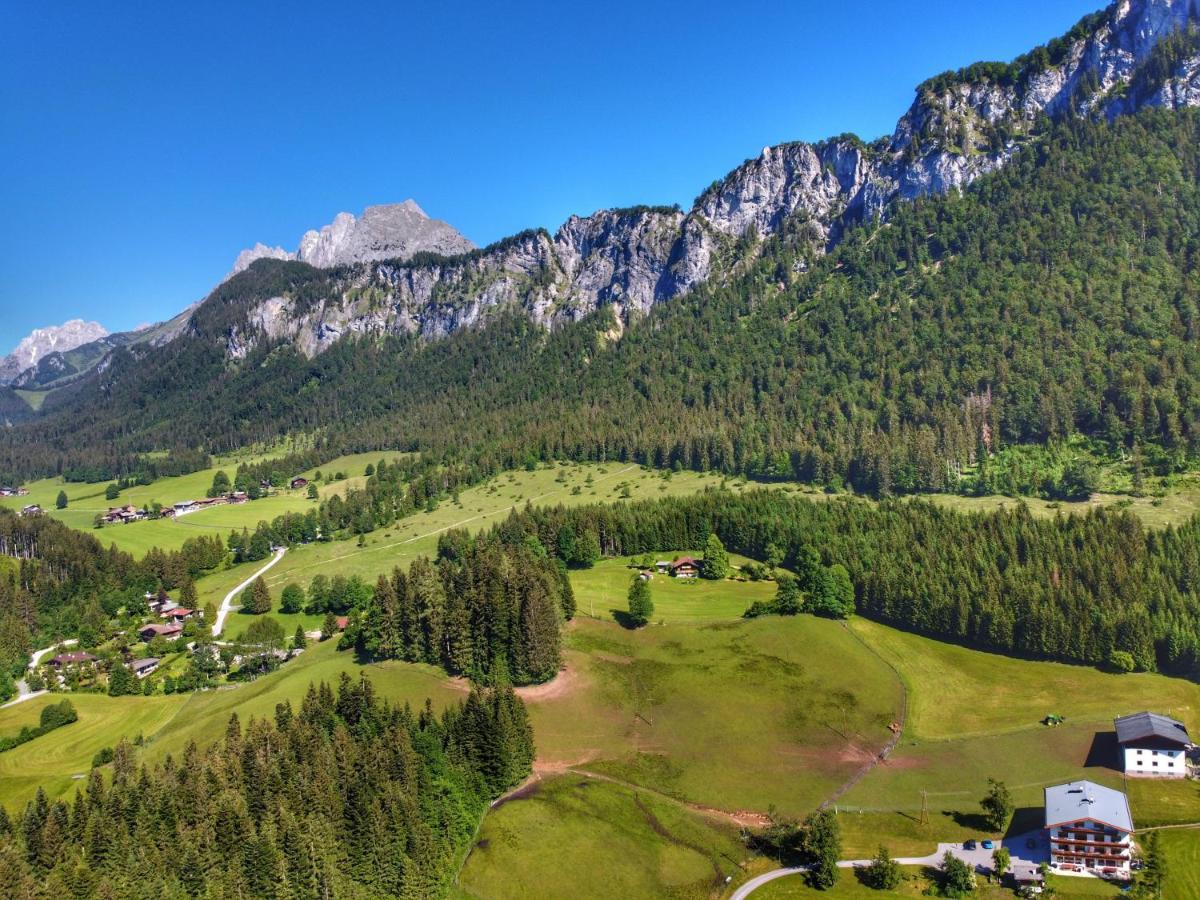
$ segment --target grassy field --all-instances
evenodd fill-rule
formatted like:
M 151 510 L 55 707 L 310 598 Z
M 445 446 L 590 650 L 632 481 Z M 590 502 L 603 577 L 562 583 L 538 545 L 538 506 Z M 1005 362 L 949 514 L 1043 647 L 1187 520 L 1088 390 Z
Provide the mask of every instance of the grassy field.
M 816 900 L 820 898 L 832 898 L 836 900 L 871 900 L 886 896 L 918 897 L 926 894 L 927 889 L 935 883 L 934 873 L 921 867 L 904 866 L 901 886 L 894 892 L 883 893 L 865 886 L 852 871 L 843 870 L 836 885 L 830 890 L 817 890 L 809 887 L 802 876 L 787 876 L 768 883 L 753 893 L 754 900 Z M 970 896 L 987 900 L 1003 897 L 1013 898 L 1012 891 L 981 883 L 979 888 Z
M 1050 713 L 1065 715 L 1068 724 L 1109 725 L 1114 717 L 1148 708 L 1179 718 L 1192 730 L 1200 729 L 1200 684 L 1153 674 L 1113 675 L 1091 667 L 1019 659 L 960 647 L 901 631 L 857 617 L 850 624 L 855 632 L 900 670 L 909 688 L 909 717 L 905 737 L 926 740 L 968 737 L 1021 729 L 1053 730 L 1037 724 Z
M 687 495 L 722 484 L 721 476 L 696 473 L 662 473 L 636 466 L 609 464 L 562 464 L 506 473 L 486 483 L 461 492 L 457 503 L 446 501 L 430 512 L 422 511 L 366 536 L 362 547 L 354 541 L 339 541 L 295 547 L 267 575 L 267 583 L 276 593 L 292 580 L 306 587 L 315 574 L 357 575 L 373 583 L 380 573 L 389 573 L 396 565 L 406 566 L 417 557 L 435 555 L 439 534 L 456 526 L 479 532 L 503 520 L 514 509 L 526 504 L 575 506 L 587 503 L 619 501 L 626 492 L 631 499 Z M 197 583 L 201 601 L 219 603 L 224 594 L 254 572 L 262 563 L 248 563 L 204 577 Z M 749 490 L 753 485 L 730 482 L 727 486 L 734 490 Z M 779 488 L 797 490 L 793 484 Z
M 1007 782 L 1020 813 L 1014 831 L 1037 825 L 1045 785 L 1083 777 L 1123 790 L 1125 780 L 1116 767 L 1111 721 L 1115 716 L 1147 708 L 1177 716 L 1194 730 L 1200 723 L 1200 685 L 1156 675 L 1113 675 L 1087 667 L 1014 659 L 945 644 L 856 618 L 850 627 L 898 669 L 908 689 L 909 719 L 901 743 L 888 759 L 841 799 L 848 829 L 864 833 L 873 821 L 881 833 L 896 834 L 898 853 L 928 852 L 937 840 L 957 840 L 983 830 L 978 804 L 990 776 Z M 1200 821 L 1200 792 L 1191 784 L 1130 780 L 1129 795 L 1135 824 Z M 1067 716 L 1067 724 L 1049 729 L 1038 721 L 1050 711 Z M 915 823 L 926 790 L 932 822 L 922 827 Z M 868 818 L 855 821 L 853 809 L 868 809 Z
M 585 896 L 707 898 L 734 873 L 747 854 L 734 829 L 649 793 L 572 774 L 545 780 L 489 813 L 459 879 L 461 896 L 499 900 L 533 897 L 581 897 Z
M 773 582 L 710 581 L 703 579 L 678 579 L 656 574 L 649 584 L 655 608 L 653 620 L 670 624 L 739 618 L 754 601 L 768 601 L 775 596 L 777 585 Z M 572 572 L 572 583 L 579 613 L 588 617 L 612 620 L 612 610 L 626 610 L 630 580 L 640 569 L 633 563 L 635 556 L 603 560 L 590 569 Z M 701 558 L 701 551 L 670 551 L 656 554 L 656 559 L 669 560 L 686 553 Z M 733 566 L 740 566 L 746 559 L 731 553 L 730 558 Z
M 633 633 L 608 622 L 580 619 L 569 632 L 566 670 L 560 688 L 530 702 L 540 764 L 552 767 L 579 766 L 706 806 L 731 811 L 776 808 L 791 816 L 809 812 L 888 740 L 887 724 L 898 714 L 899 686 L 893 673 L 837 623 L 806 617 L 707 624 L 651 626 Z
M 87 774 L 96 751 L 117 743 L 123 737 L 133 740 L 139 733 L 148 738 L 169 724 L 186 704 L 184 696 L 126 697 L 115 698 L 97 694 L 73 694 L 68 696 L 78 713 L 78 721 L 0 754 L 0 802 L 12 813 L 33 796 L 40 785 L 51 798 L 69 794 L 80 784 L 78 778 Z M 0 711 L 0 735 L 15 734 L 24 725 L 35 725 L 43 707 L 62 700 L 64 695 L 50 695 L 36 698 Z
M 1200 829 L 1164 830 L 1160 835 L 1160 846 L 1166 858 L 1168 871 L 1167 890 L 1163 897 L 1178 898 L 1200 898 Z

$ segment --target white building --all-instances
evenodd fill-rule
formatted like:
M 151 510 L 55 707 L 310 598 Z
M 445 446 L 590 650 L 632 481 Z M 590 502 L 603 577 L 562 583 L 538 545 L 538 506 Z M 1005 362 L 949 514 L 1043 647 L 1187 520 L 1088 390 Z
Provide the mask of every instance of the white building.
M 1051 865 L 1067 872 L 1085 872 L 1106 877 L 1129 878 L 1133 825 L 1127 799 L 1124 793 L 1087 781 L 1079 781 L 1045 788 L 1045 827 L 1049 833 Z
M 1182 723 L 1168 717 L 1148 712 L 1143 712 L 1118 718 L 1114 722 L 1124 770 L 1127 775 L 1182 778 L 1187 776 L 1187 764 L 1186 753 L 1191 744 L 1186 728 Z

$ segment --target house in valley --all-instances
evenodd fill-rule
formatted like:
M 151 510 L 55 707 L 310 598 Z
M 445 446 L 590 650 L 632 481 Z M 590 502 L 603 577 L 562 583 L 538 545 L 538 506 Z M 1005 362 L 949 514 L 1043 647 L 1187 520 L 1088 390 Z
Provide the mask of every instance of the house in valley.
M 145 512 L 132 505 L 127 505 L 123 507 L 111 508 L 102 517 L 102 521 L 106 524 L 123 524 L 141 520 L 145 518 Z
M 655 570 L 660 574 L 668 574 L 671 566 L 671 561 L 661 560 L 655 563 Z
M 1124 771 L 1127 775 L 1175 778 L 1184 778 L 1187 774 L 1187 752 L 1192 746 L 1187 730 L 1183 723 L 1163 715 L 1149 712 L 1141 712 L 1115 719 L 1114 723 Z
M 1045 828 L 1048 832 L 1051 866 L 1070 872 L 1085 872 L 1106 877 L 1129 878 L 1133 845 L 1132 836 L 1134 830 L 1127 797 L 1122 792 L 1084 780 L 1045 788 Z
M 699 576 L 700 570 L 700 564 L 693 557 L 687 556 L 676 558 L 669 566 L 669 572 L 671 576 L 675 578 L 695 578 Z
M 49 662 L 53 667 L 60 670 L 68 666 L 88 666 L 93 665 L 98 658 L 89 653 L 81 651 L 70 651 L 72 652 L 62 653 L 57 655 Z
M 290 487 L 294 489 L 306 487 L 308 485 L 308 481 L 306 478 L 298 476 L 290 480 Z
M 182 626 L 177 624 L 169 624 L 153 623 L 142 626 L 139 630 L 138 633 L 142 640 L 148 642 L 157 637 L 162 637 L 168 640 L 173 640 L 177 638 L 182 634 L 183 630 Z
M 155 671 L 161 662 L 158 658 L 150 657 L 134 660 L 130 663 L 129 667 L 136 677 L 140 678 L 144 678 Z
M 162 609 L 159 614 L 160 618 L 166 619 L 170 621 L 178 623 L 191 618 L 194 613 L 193 610 L 179 606 L 170 606 L 172 607 Z
M 43 514 L 43 510 L 38 504 L 33 504 L 22 507 L 20 515 L 24 517 L 29 517 Z

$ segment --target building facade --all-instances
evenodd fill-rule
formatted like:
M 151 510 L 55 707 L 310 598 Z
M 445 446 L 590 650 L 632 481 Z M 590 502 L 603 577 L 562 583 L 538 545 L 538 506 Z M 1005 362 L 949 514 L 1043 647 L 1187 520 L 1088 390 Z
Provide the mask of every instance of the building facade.
M 1133 826 L 1127 799 L 1124 793 L 1087 781 L 1080 781 L 1045 788 L 1045 827 L 1048 833 L 1051 866 L 1069 872 L 1085 872 L 1106 877 L 1129 878 L 1133 848 Z
M 1123 768 L 1127 775 L 1172 778 L 1184 778 L 1188 773 L 1187 753 L 1192 745 L 1185 726 L 1181 722 L 1159 714 L 1144 712 L 1118 718 L 1114 721 Z

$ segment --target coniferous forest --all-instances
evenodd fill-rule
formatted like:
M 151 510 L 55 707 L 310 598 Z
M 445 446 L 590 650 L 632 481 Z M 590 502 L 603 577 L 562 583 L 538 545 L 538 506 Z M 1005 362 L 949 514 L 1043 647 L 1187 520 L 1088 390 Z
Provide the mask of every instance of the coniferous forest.
M 748 253 L 726 277 L 658 307 L 611 342 L 608 310 L 548 334 L 517 312 L 435 342 L 396 337 L 341 341 L 312 360 L 265 340 L 241 365 L 228 366 L 220 336 L 261 298 L 336 293 L 346 271 L 264 260 L 222 285 L 175 353 L 143 359 L 119 350 L 100 385 L 88 381 L 49 401 L 45 415 L 0 434 L 0 469 L 16 478 L 76 469 L 134 470 L 145 451 L 177 446 L 222 451 L 296 431 L 320 429 L 323 452 L 393 448 L 425 451 L 432 462 L 466 462 L 487 473 L 537 458 L 617 459 L 827 483 L 840 480 L 875 495 L 954 488 L 954 474 L 990 449 L 1017 442 L 1047 442 L 1079 431 L 1107 442 L 1115 453 L 1153 445 L 1176 467 L 1200 453 L 1200 393 L 1193 344 L 1200 328 L 1194 261 L 1200 241 L 1200 113 L 1149 110 L 1108 123 L 1074 119 L 1049 125 L 1007 165 L 963 192 L 898 205 L 887 221 L 854 227 L 827 256 L 813 255 L 801 222 Z
M 564 565 L 555 561 L 534 537 L 515 544 L 498 539 L 475 539 L 459 530 L 441 536 L 437 564 L 418 558 L 406 572 L 396 569 L 391 578 L 379 576 L 370 604 L 352 616 L 342 643 L 373 659 L 400 659 L 443 666 L 448 672 L 484 682 L 511 680 L 518 684 L 546 681 L 558 673 L 561 660 L 560 625 L 574 614 L 574 598 Z
M 1130 513 L 1099 510 L 1086 515 L 1035 520 L 1023 506 L 1013 511 L 964 515 L 918 500 L 895 500 L 879 504 L 847 499 L 819 502 L 792 499 L 777 491 L 757 491 L 739 495 L 713 490 L 700 495 L 627 504 L 524 510 L 496 528 L 511 543 L 531 536 L 551 548 L 564 530 L 597 542 L 603 554 L 632 555 L 668 547 L 702 547 L 708 535 L 716 532 L 730 551 L 765 560 L 772 545 L 783 551 L 784 567 L 795 569 L 815 550 L 825 566 L 844 565 L 853 582 L 857 612 L 863 616 L 940 639 L 1021 656 L 1106 665 L 1116 650 L 1131 654 L 1136 668 L 1200 678 L 1200 520 L 1160 531 L 1146 531 Z
M 107 769 L 94 769 L 71 802 L 49 801 L 41 792 L 14 818 L 0 810 L 0 871 L 6 896 L 58 898 L 69 896 L 319 898 L 379 896 L 414 898 L 444 895 L 487 802 L 526 777 L 533 758 L 532 735 L 523 705 L 509 687 L 475 692 L 442 714 L 392 707 L 375 696 L 371 683 L 343 677 L 336 693 L 326 684 L 311 686 L 299 708 L 278 704 L 273 720 L 229 721 L 223 741 L 205 749 L 190 744 L 181 757 L 150 768 L 139 761 L 135 747 L 122 741 Z

